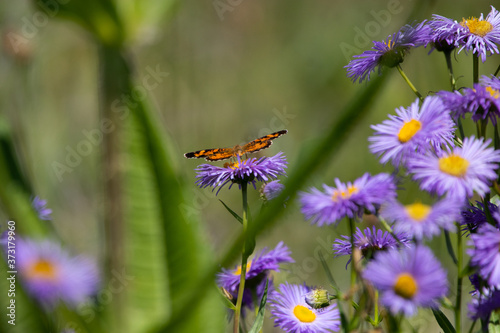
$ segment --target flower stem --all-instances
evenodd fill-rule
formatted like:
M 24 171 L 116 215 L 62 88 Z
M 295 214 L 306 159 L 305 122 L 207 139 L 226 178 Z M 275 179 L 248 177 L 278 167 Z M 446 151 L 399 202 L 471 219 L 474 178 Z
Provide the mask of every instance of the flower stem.
M 422 96 L 415 87 L 406 75 L 403 70 L 399 63 L 396 67 L 403 78 L 410 88 L 416 95 L 420 100 L 424 100 Z
M 240 282 L 239 286 L 236 306 L 234 318 L 233 333 L 239 333 L 239 327 L 241 312 L 243 296 L 246 278 L 247 262 L 249 255 L 246 249 L 246 241 L 247 243 L 246 236 L 243 241 L 242 256 L 241 267 Z M 248 212 L 247 189 L 247 183 L 243 182 L 241 185 L 242 194 L 243 214 L 242 218 L 243 230 L 244 235 L 247 235 L 248 223 Z
M 456 81 L 454 76 L 451 58 L 451 51 L 446 51 L 442 53 L 444 53 L 449 73 L 451 87 L 452 91 L 455 91 L 456 89 Z
M 473 56 L 473 83 L 478 83 L 479 81 L 479 57 L 477 56 Z
M 462 282 L 463 276 L 462 278 L 461 274 L 463 263 L 463 248 L 462 239 L 460 231 L 460 225 L 457 224 L 457 230 L 458 228 L 457 235 L 457 285 L 455 311 L 455 332 L 461 332 L 461 325 L 462 291 Z
M 352 312 L 352 303 L 353 297 L 356 281 L 356 274 L 355 261 L 354 254 L 355 250 L 354 241 L 354 236 L 355 222 L 353 218 L 349 218 L 350 239 L 351 245 L 351 263 L 350 282 L 349 303 L 350 305 L 349 310 L 349 314 L 353 313 Z

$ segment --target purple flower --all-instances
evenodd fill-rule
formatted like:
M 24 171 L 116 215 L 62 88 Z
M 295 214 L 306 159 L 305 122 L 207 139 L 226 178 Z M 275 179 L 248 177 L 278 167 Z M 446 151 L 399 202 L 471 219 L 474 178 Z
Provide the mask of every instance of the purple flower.
M 426 25 L 425 21 L 414 26 L 408 25 L 403 26 L 399 31 L 387 37 L 385 41 L 379 42 L 374 40 L 372 50 L 365 51 L 360 55 L 353 56 L 357 59 L 352 60 L 348 65 L 344 67 L 348 70 L 348 75 L 355 83 L 358 79 L 360 84 L 365 79 L 369 80 L 369 75 L 377 67 L 380 75 L 383 65 L 391 68 L 396 66 L 402 62 L 405 55 L 412 47 L 417 47 L 423 45 L 427 41 L 427 36 L 430 32 L 430 28 Z
M 474 89 L 464 89 L 464 100 L 468 112 L 472 113 L 472 120 L 476 122 L 480 120 L 490 121 L 496 126 L 498 117 L 500 116 L 500 79 L 493 77 L 482 76 L 481 84 L 474 84 Z
M 457 91 L 449 92 L 451 91 L 439 91 L 436 95 L 440 97 L 446 109 L 449 109 L 451 117 L 455 120 L 458 120 L 461 116 L 463 119 L 468 112 L 469 114 L 468 98 L 463 95 Z
M 500 41 L 500 14 L 493 6 L 485 20 L 482 13 L 479 18 L 472 17 L 468 19 L 463 18 L 460 23 L 454 20 L 437 15 L 436 14 L 430 24 L 432 28 L 435 39 L 443 41 L 450 46 L 460 47 L 459 52 L 464 49 L 467 51 L 471 51 L 485 63 L 487 54 L 499 53 L 497 45 Z
M 472 320 L 481 319 L 488 323 L 492 312 L 498 311 L 500 308 L 500 290 L 496 289 L 489 289 L 483 288 L 482 293 L 476 293 L 472 298 L 470 303 L 468 304 L 469 316 Z
M 394 166 L 398 166 L 405 161 L 407 157 L 416 152 L 422 153 L 432 148 L 439 148 L 442 144 L 452 143 L 453 137 L 454 125 L 448 111 L 442 102 L 439 97 L 427 97 L 424 101 L 421 107 L 419 107 L 419 99 L 416 99 L 414 103 L 408 108 L 402 108 L 396 109 L 397 116 L 388 115 L 390 119 L 379 125 L 371 126 L 375 131 L 375 135 L 369 138 L 371 152 L 382 157 L 380 162 L 384 164 L 391 160 Z
M 434 14 L 432 20 L 428 22 L 431 30 L 429 42 L 432 42 L 434 47 L 439 51 L 450 51 L 459 46 L 458 43 L 459 36 L 460 36 L 466 33 L 466 29 L 456 21 L 439 15 Z
M 486 60 L 487 53 L 493 54 L 494 53 L 500 53 L 497 46 L 500 42 L 500 13 L 491 5 L 491 10 L 487 17 L 483 19 L 483 14 L 478 18 L 472 17 L 468 19 L 463 18 L 459 25 L 466 28 L 459 31 L 457 42 L 463 47 L 459 50 L 465 49 L 467 51 L 473 50 L 472 51 L 477 57 L 481 57 L 483 64 Z
M 261 195 L 261 197 L 264 201 L 268 201 L 278 197 L 284 188 L 284 185 L 280 184 L 279 180 L 275 180 L 268 183 L 266 183 L 262 186 L 260 191 Z
M 381 303 L 389 309 L 391 313 L 396 314 L 402 313 L 407 316 L 411 316 L 415 314 L 418 307 L 427 307 L 438 308 L 438 300 L 446 295 L 448 289 L 447 276 L 439 261 L 434 256 L 431 250 L 424 246 L 420 245 L 415 247 L 405 248 L 400 251 L 396 250 L 392 250 L 377 253 L 374 260 L 368 263 L 363 273 L 364 278 L 371 282 L 377 289 L 381 291 Z
M 270 296 L 271 312 L 273 318 L 276 326 L 289 333 L 309 333 L 332 332 L 340 331 L 340 314 L 336 304 L 332 304 L 326 307 L 319 309 L 315 309 L 309 306 L 305 300 L 306 296 L 312 289 L 304 285 L 294 285 L 286 283 L 279 286 L 279 291 L 273 291 Z
M 35 196 L 32 201 L 32 206 L 35 210 L 37 212 L 38 216 L 41 220 L 51 220 L 52 218 L 50 215 L 52 214 L 52 210 L 46 207 L 47 203 L 47 201 L 39 198 L 38 196 Z
M 196 170 L 197 172 L 197 185 L 202 188 L 208 187 L 219 188 L 219 190 L 228 183 L 231 183 L 230 187 L 235 183 L 240 184 L 244 182 L 251 182 L 255 188 L 255 181 L 266 182 L 275 179 L 280 175 L 284 175 L 287 162 L 285 156 L 281 152 L 271 157 L 263 157 L 259 159 L 253 158 L 242 160 L 238 157 L 238 161 L 234 163 L 226 163 L 223 168 L 209 164 L 203 164 L 198 166 Z
M 463 203 L 453 199 L 445 198 L 431 206 L 418 202 L 408 205 L 404 205 L 395 200 L 387 203 L 382 207 L 379 215 L 390 222 L 394 223 L 394 231 L 408 234 L 409 237 L 414 237 L 418 240 L 425 238 L 429 239 L 440 234 L 441 229 L 452 231 L 456 230 L 454 222 L 459 221 L 460 217 L 460 213 Z
M 399 248 L 400 246 L 399 242 L 388 232 L 377 229 L 372 225 L 372 229 L 366 228 L 363 233 L 358 226 L 357 230 L 354 234 L 354 247 L 360 249 L 365 258 L 371 259 L 376 252 Z M 335 257 L 352 254 L 352 249 L 349 235 L 342 235 L 342 239 L 335 239 L 333 246 L 333 252 L 335 253 Z M 401 245 L 408 246 L 410 241 L 406 235 L 401 233 L 395 235 L 401 243 Z
M 70 256 L 60 245 L 48 240 L 44 240 L 39 242 L 30 240 L 17 239 L 16 246 L 17 262 L 16 262 L 19 274 L 26 287 L 27 292 L 43 304 L 50 307 L 55 306 L 59 300 L 63 301 L 70 306 L 75 306 L 83 302 L 90 296 L 96 293 L 99 284 L 98 271 L 95 263 L 91 260 L 82 256 L 74 257 Z
M 484 210 L 484 205 L 482 202 L 476 201 L 476 207 L 471 202 L 466 210 L 461 211 L 462 218 L 460 222 L 463 227 L 470 232 L 476 232 L 477 228 L 484 224 L 488 222 L 487 219 L 486 214 Z M 489 210 L 494 218 L 498 215 L 498 207 L 494 204 L 488 201 Z
M 491 140 L 484 142 L 482 138 L 478 139 L 472 137 L 464 139 L 462 147 L 447 148 L 447 151 L 443 151 L 435 153 L 430 152 L 425 155 L 416 155 L 408 160 L 407 166 L 409 172 L 413 174 L 413 179 L 420 182 L 421 189 L 440 196 L 446 194 L 458 200 L 464 201 L 468 198 L 472 197 L 474 190 L 481 196 L 489 191 L 490 182 L 494 180 L 497 176 L 495 171 L 498 167 L 500 160 L 500 152 L 488 147 Z
M 364 175 L 353 182 L 343 183 L 337 178 L 335 180 L 336 187 L 331 187 L 323 184 L 324 192 L 314 188 L 310 189 L 312 193 L 300 193 L 301 210 L 307 219 L 311 219 L 314 224 L 321 226 L 325 224 L 329 225 L 337 222 L 344 217 L 354 218 L 355 217 L 361 217 L 365 209 L 371 212 L 375 212 L 382 203 L 395 197 L 396 193 L 396 188 L 393 178 L 389 174 L 383 173 L 373 176 L 365 172 Z
M 291 253 L 286 245 L 282 241 L 272 250 L 268 251 L 265 249 L 253 259 L 248 261 L 245 278 L 246 278 L 245 287 L 243 298 L 243 304 L 253 309 L 253 291 L 255 291 L 259 299 L 262 297 L 265 287 L 266 280 L 271 278 L 270 271 L 279 271 L 279 264 L 286 262 L 293 263 L 294 261 L 290 256 Z M 234 300 L 236 300 L 240 283 L 241 269 L 241 265 L 232 270 L 222 268 L 222 272 L 217 274 L 217 281 L 218 285 L 224 288 L 232 295 Z M 269 285 L 269 289 L 272 290 L 272 279 Z
M 492 225 L 485 223 L 479 228 L 477 233 L 471 234 L 468 243 L 472 248 L 468 249 L 467 252 L 471 258 L 471 265 L 477 267 L 479 270 L 479 274 L 489 285 L 500 289 L 500 230 Z

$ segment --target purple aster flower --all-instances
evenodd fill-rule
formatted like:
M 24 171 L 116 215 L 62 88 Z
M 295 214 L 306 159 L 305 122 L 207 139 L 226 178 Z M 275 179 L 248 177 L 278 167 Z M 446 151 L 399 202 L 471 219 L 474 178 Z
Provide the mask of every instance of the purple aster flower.
M 260 300 L 262 296 L 265 288 L 266 280 L 271 278 L 270 271 L 279 271 L 279 264 L 285 262 L 292 263 L 295 261 L 290 257 L 291 253 L 287 246 L 281 241 L 273 250 L 268 251 L 264 249 L 251 260 L 247 263 L 245 288 L 243 298 L 243 305 L 253 309 L 253 292 L 255 292 Z M 217 281 L 218 285 L 226 289 L 236 302 L 240 282 L 241 270 L 241 265 L 233 269 L 222 269 L 222 272 L 217 274 Z M 268 289 L 272 291 L 272 280 L 270 281 Z
M 469 311 L 468 316 L 473 320 L 481 319 L 485 321 L 485 322 L 489 322 L 490 316 L 492 313 L 498 311 L 500 308 L 500 290 L 496 289 L 489 289 L 483 288 L 482 293 L 476 293 L 472 298 L 468 306 Z
M 485 223 L 479 228 L 477 233 L 471 234 L 468 243 L 472 248 L 468 249 L 467 252 L 471 258 L 471 265 L 479 268 L 479 275 L 493 287 L 500 288 L 500 230 L 492 225 Z
M 276 326 L 289 333 L 309 333 L 332 332 L 340 331 L 340 313 L 335 303 L 320 309 L 315 309 L 306 304 L 305 297 L 312 290 L 304 285 L 294 285 L 286 283 L 279 286 L 279 291 L 273 291 L 270 296 L 271 312 L 273 318 Z
M 462 147 L 447 148 L 447 151 L 435 152 L 429 152 L 425 155 L 416 155 L 408 160 L 407 166 L 409 172 L 413 174 L 413 179 L 420 182 L 421 189 L 440 196 L 446 194 L 458 200 L 466 201 L 465 199 L 472 197 L 474 190 L 481 196 L 489 191 L 489 185 L 497 176 L 495 171 L 498 167 L 500 160 L 500 152 L 488 147 L 491 140 L 484 142 L 482 138 L 478 139 L 472 137 L 464 139 Z
M 446 91 L 440 91 L 436 94 L 441 99 L 446 109 L 450 111 L 450 115 L 454 120 L 458 120 L 461 116 L 463 119 L 468 112 L 469 114 L 468 98 L 458 91 L 452 91 L 454 92 Z
M 466 28 L 461 25 L 456 21 L 449 18 L 434 14 L 432 19 L 429 23 L 430 28 L 431 26 L 431 31 L 429 40 L 438 51 L 450 51 L 459 46 L 458 43 L 459 36 L 460 36 L 466 33 Z
M 395 200 L 387 203 L 381 208 L 380 216 L 394 224 L 394 231 L 408 234 L 409 237 L 414 237 L 418 240 L 425 238 L 429 239 L 440 234 L 441 229 L 452 231 L 456 230 L 454 222 L 460 221 L 460 211 L 463 206 L 463 202 L 448 198 L 445 198 L 431 206 L 418 202 L 408 205 L 404 205 Z
M 484 64 L 486 60 L 487 53 L 493 54 L 494 53 L 500 53 L 497 46 L 500 42 L 500 13 L 491 5 L 491 10 L 487 17 L 483 19 L 483 14 L 478 18 L 472 17 L 468 19 L 463 18 L 460 24 L 464 29 L 459 31 L 459 34 L 457 40 L 458 44 L 462 45 L 461 51 L 464 47 L 466 51 L 472 51 L 478 58 L 479 56 Z
M 209 164 L 202 164 L 197 167 L 197 185 L 202 188 L 208 187 L 219 188 L 219 190 L 228 183 L 231 182 L 230 188 L 235 183 L 240 184 L 243 182 L 251 182 L 255 188 L 255 181 L 266 182 L 275 179 L 280 175 L 284 175 L 287 162 L 285 156 L 281 152 L 271 157 L 262 157 L 259 159 L 253 158 L 242 160 L 238 157 L 238 161 L 234 163 L 226 163 L 223 168 Z
M 426 25 L 424 21 L 414 26 L 408 25 L 403 26 L 399 31 L 387 37 L 385 41 L 379 42 L 374 40 L 372 50 L 365 51 L 361 54 L 353 57 L 357 58 L 353 60 L 345 67 L 348 71 L 348 75 L 355 83 L 358 79 L 360 84 L 365 79 L 369 80 L 369 75 L 377 67 L 380 75 L 383 65 L 391 68 L 396 66 L 402 62 L 405 55 L 412 47 L 417 47 L 423 45 L 427 41 L 427 36 L 430 32 L 430 28 Z
M 262 186 L 260 191 L 261 195 L 261 197 L 264 201 L 268 201 L 278 197 L 284 188 L 284 185 L 280 184 L 279 180 L 275 180 L 268 183 L 266 183 Z
M 49 240 L 45 240 L 38 242 L 30 240 L 17 239 L 16 247 L 17 261 L 16 262 L 19 274 L 26 287 L 27 292 L 43 304 L 50 307 L 55 306 L 59 300 L 60 300 L 71 306 L 75 306 L 84 301 L 97 291 L 99 281 L 97 268 L 94 262 L 87 258 L 81 256 L 75 257 L 70 256 L 61 246 Z
M 461 211 L 462 218 L 460 222 L 464 227 L 464 229 L 470 232 L 474 232 L 482 225 L 488 222 L 487 219 L 486 214 L 484 210 L 484 205 L 481 201 L 476 201 L 476 207 L 471 202 L 466 210 Z M 498 207 L 494 204 L 488 201 L 489 210 L 494 218 L 498 216 Z
M 485 62 L 487 54 L 499 53 L 497 45 L 500 41 L 500 13 L 492 6 L 492 10 L 484 20 L 483 14 L 478 18 L 472 17 L 468 19 L 463 18 L 460 23 L 454 20 L 437 15 L 436 14 L 430 24 L 433 29 L 433 33 L 437 39 L 442 40 L 451 46 L 452 45 L 457 47 L 461 46 L 459 52 L 464 49 L 467 51 L 472 51 L 477 57 L 481 57 L 482 62 Z
M 482 76 L 481 84 L 474 84 L 474 89 L 464 89 L 464 100 L 468 112 L 472 113 L 472 120 L 476 122 L 480 120 L 490 121 L 496 126 L 498 117 L 500 116 L 500 79 L 493 77 Z
M 314 188 L 310 189 L 312 193 L 300 193 L 301 210 L 307 219 L 311 219 L 313 224 L 320 226 L 325 224 L 329 225 L 337 222 L 344 217 L 354 218 L 355 217 L 361 217 L 365 209 L 371 212 L 375 212 L 379 205 L 396 196 L 396 187 L 394 183 L 393 177 L 388 174 L 384 173 L 372 176 L 367 173 L 353 182 L 343 183 L 337 178 L 335 180 L 336 187 L 331 187 L 323 184 L 324 192 Z
M 375 131 L 375 135 L 369 138 L 371 152 L 382 157 L 380 162 L 384 164 L 391 160 L 396 167 L 405 161 L 408 156 L 416 152 L 422 153 L 428 150 L 432 147 L 438 149 L 442 145 L 452 143 L 453 137 L 454 125 L 448 111 L 445 107 L 440 98 L 434 96 L 426 98 L 420 108 L 418 97 L 413 104 L 408 108 L 402 108 L 396 109 L 397 116 L 389 115 L 389 119 L 378 125 L 371 126 Z
M 438 300 L 446 295 L 448 288 L 446 272 L 441 266 L 440 262 L 435 258 L 431 250 L 424 246 L 420 245 L 415 247 L 405 248 L 400 251 L 396 250 L 392 250 L 377 253 L 374 260 L 368 263 L 363 274 L 364 278 L 371 282 L 377 289 L 381 291 L 381 303 L 389 309 L 391 313 L 396 314 L 402 313 L 407 316 L 411 316 L 415 314 L 418 307 L 427 307 L 438 308 Z
M 372 259 L 375 253 L 381 251 L 386 251 L 390 249 L 395 249 L 400 247 L 400 245 L 409 246 L 410 241 L 405 233 L 399 233 L 395 235 L 401 243 L 401 245 L 389 232 L 374 228 L 376 227 L 372 225 L 372 229 L 368 228 L 365 228 L 363 233 L 358 227 L 356 232 L 354 234 L 354 246 L 360 250 L 365 258 Z M 352 249 L 349 235 L 342 235 L 342 238 L 334 240 L 333 251 L 335 253 L 335 257 L 352 254 Z M 348 263 L 351 261 L 351 258 Z
M 32 201 L 32 206 L 35 210 L 37 212 L 38 216 L 41 220 L 50 220 L 52 219 L 51 214 L 52 214 L 52 210 L 46 207 L 47 203 L 47 201 L 39 198 L 38 196 L 35 196 Z

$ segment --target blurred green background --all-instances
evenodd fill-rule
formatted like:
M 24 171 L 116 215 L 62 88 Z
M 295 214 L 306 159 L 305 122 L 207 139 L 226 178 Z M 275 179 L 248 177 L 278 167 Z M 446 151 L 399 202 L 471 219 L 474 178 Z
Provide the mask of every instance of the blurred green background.
M 117 11 L 122 19 L 127 57 L 133 65 L 137 86 L 152 71 L 163 73 L 154 88 L 147 89 L 145 99 L 160 121 L 159 127 L 171 137 L 175 155 L 174 162 L 187 180 L 186 196 L 179 208 L 184 214 L 201 219 L 204 237 L 218 256 L 241 230 L 216 198 L 222 199 L 234 209 L 239 209 L 241 200 L 237 189 L 223 189 L 217 197 L 209 190 L 201 190 L 195 186 L 195 168 L 201 161 L 184 159 L 183 153 L 199 149 L 233 146 L 280 129 L 288 129 L 289 133 L 260 155 L 271 155 L 283 150 L 291 168 L 302 159 L 300 151 L 313 144 L 338 117 L 338 113 L 365 85 L 350 82 L 344 68 L 351 56 L 371 47 L 371 40 L 382 40 L 405 24 L 430 18 L 433 13 L 457 19 L 489 12 L 491 2 L 481 0 L 476 2 L 387 0 L 364 1 L 285 1 L 216 0 L 212 1 L 153 1 L 149 2 L 115 1 Z M 3 1 L 0 5 L 0 27 L 3 39 L 0 63 L 0 124 L 9 127 L 13 136 L 16 155 L 36 194 L 45 199 L 53 210 L 54 226 L 63 240 L 77 251 L 103 259 L 103 193 L 100 166 L 102 144 L 92 144 L 90 153 L 71 171 L 58 176 L 53 162 L 64 163 L 69 151 L 88 139 L 86 134 L 100 127 L 98 47 L 88 30 L 82 28 L 82 23 L 58 13 L 47 22 L 36 16 L 38 9 L 29 1 Z M 304 220 L 295 202 L 289 202 L 285 214 L 277 225 L 258 237 L 257 248 L 274 247 L 281 239 L 289 246 L 296 263 L 285 267 L 276 277 L 276 283 L 286 280 L 327 287 L 328 281 L 314 254 L 321 248 L 341 287 L 349 284 L 345 268 L 346 258 L 333 259 L 330 252 L 332 240 L 348 230 L 346 226 L 317 228 Z M 328 161 L 327 167 L 311 175 L 307 183 L 311 186 L 333 183 L 334 176 L 344 181 L 353 180 L 366 172 L 392 171 L 378 164 L 376 158 L 368 152 L 367 138 L 373 133 L 369 126 L 380 122 L 397 107 L 410 105 L 416 98 L 398 74 L 394 72 L 365 119 L 352 131 L 339 152 Z M 402 66 L 422 94 L 450 88 L 444 58 L 437 51 L 428 55 L 429 49 L 420 48 L 411 51 Z M 456 55 L 455 72 L 459 86 L 471 86 L 472 59 L 461 53 Z M 432 242 L 438 256 L 446 262 L 452 277 L 455 273 L 446 255 L 444 242 L 439 239 Z M 426 311 L 411 320 L 422 328 L 434 329 L 434 321 Z M 496 69 L 500 58 L 496 55 L 480 66 L 480 74 L 490 74 Z M 250 207 L 256 211 L 260 206 L 258 191 L 250 191 Z M 26 37 L 14 48 L 9 32 Z M 402 200 L 411 200 L 416 191 L 405 191 Z M 359 31 L 369 31 L 368 39 L 360 37 Z M 266 332 L 273 331 L 271 321 L 267 320 Z M 114 33 L 103 27 L 103 36 Z M 9 219 L 8 213 L 2 212 L 1 220 Z M 406 184 L 409 189 L 417 189 L 413 184 Z

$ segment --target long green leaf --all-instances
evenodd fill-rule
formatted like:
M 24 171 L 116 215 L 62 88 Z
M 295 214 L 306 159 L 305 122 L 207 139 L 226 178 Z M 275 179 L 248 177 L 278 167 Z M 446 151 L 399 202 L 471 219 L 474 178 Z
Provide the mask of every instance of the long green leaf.
M 267 280 L 266 283 L 263 296 L 261 300 L 257 316 L 256 317 L 255 321 L 249 333 L 258 333 L 261 329 L 263 325 L 265 316 L 265 308 L 267 300 L 268 288 L 269 280 Z
M 437 309 L 432 309 L 432 311 L 436 320 L 441 328 L 443 329 L 444 333 L 456 333 L 455 329 L 451 323 L 441 310 Z
M 241 225 L 243 222 L 242 218 L 235 212 L 229 207 L 221 200 L 219 198 L 219 200 L 229 212 Z

